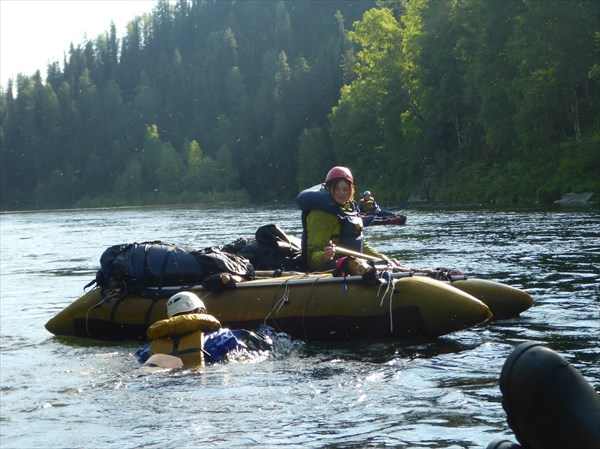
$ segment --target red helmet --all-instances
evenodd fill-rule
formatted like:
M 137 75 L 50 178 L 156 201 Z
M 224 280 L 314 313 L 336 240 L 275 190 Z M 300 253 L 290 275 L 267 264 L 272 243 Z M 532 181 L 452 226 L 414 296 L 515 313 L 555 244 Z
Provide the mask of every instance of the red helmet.
M 344 179 L 353 184 L 354 180 L 353 181 L 353 176 L 350 170 L 346 167 L 339 166 L 335 166 L 328 172 L 326 178 L 325 182 L 327 183 L 331 180 L 336 179 Z

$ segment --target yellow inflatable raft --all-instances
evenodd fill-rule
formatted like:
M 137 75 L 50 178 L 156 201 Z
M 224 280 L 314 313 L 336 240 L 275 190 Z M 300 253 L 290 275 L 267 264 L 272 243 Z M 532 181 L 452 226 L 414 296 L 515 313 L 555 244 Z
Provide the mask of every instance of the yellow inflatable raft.
M 321 341 L 356 338 L 385 338 L 436 337 L 477 325 L 491 319 L 494 312 L 504 317 L 517 315 L 533 305 L 531 297 L 524 291 L 497 283 L 478 279 L 472 279 L 450 283 L 404 273 L 394 273 L 387 284 L 367 283 L 360 276 L 334 277 L 329 274 L 299 273 L 291 276 L 255 280 L 237 283 L 235 288 L 218 293 L 207 291 L 200 286 L 189 288 L 202 298 L 209 313 L 215 316 L 224 327 L 252 329 L 263 323 L 297 338 L 307 341 Z M 124 296 L 95 288 L 79 298 L 47 322 L 46 329 L 55 335 L 85 337 L 106 340 L 145 339 L 147 328 L 153 323 L 166 317 L 166 292 L 148 297 L 131 294 Z M 182 289 L 173 289 L 172 293 Z

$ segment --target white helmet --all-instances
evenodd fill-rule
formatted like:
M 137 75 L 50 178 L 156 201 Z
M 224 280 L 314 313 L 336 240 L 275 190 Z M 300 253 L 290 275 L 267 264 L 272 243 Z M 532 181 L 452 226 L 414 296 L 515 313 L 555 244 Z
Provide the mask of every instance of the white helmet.
M 190 312 L 198 309 L 206 311 L 205 305 L 202 301 L 196 294 L 189 292 L 180 292 L 170 297 L 167 303 L 167 314 L 169 318 L 184 313 Z

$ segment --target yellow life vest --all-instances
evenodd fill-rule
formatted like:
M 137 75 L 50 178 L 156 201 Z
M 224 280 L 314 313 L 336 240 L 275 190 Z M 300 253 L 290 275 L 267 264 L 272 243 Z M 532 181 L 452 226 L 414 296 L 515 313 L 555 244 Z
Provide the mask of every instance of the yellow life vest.
M 219 321 L 211 315 L 205 314 L 188 314 L 174 317 L 156 322 L 149 327 L 147 331 L 148 338 L 152 340 L 150 350 L 150 355 L 159 354 L 169 354 L 180 358 L 186 368 L 199 367 L 204 365 L 203 343 L 204 343 L 203 335 L 204 331 L 213 331 L 219 329 L 221 326 Z
M 374 197 L 371 196 L 369 200 L 367 200 L 363 199 L 359 200 L 359 207 L 361 212 L 366 213 L 373 212 L 377 211 L 377 206 Z

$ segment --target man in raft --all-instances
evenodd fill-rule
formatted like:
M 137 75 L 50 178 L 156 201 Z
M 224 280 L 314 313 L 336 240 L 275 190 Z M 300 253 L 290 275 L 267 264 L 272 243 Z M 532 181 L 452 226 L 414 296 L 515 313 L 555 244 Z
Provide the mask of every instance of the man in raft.
M 361 198 L 358 203 L 359 209 L 362 214 L 378 214 L 381 210 L 379 206 L 376 202 L 370 191 L 366 190 L 363 194 Z
M 359 210 L 362 215 L 375 215 L 381 217 L 390 217 L 395 215 L 391 212 L 382 210 L 375 200 L 374 196 L 367 189 L 363 194 L 358 203 Z

